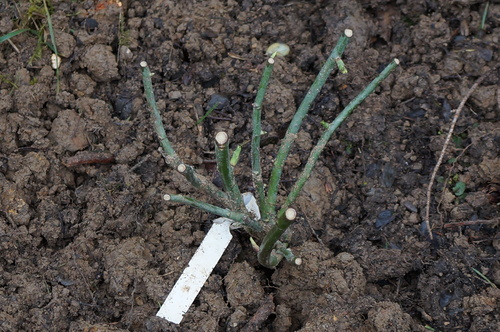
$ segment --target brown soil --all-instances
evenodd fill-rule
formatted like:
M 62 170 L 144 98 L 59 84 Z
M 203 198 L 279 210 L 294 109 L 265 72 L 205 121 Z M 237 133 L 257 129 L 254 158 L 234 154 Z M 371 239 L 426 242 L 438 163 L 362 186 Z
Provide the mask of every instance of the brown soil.
M 335 1 L 235 0 L 221 1 L 124 1 L 121 9 L 111 1 L 53 1 L 52 19 L 62 59 L 59 94 L 48 47 L 43 47 L 42 58 L 30 62 L 38 40 L 27 32 L 12 39 L 19 53 L 7 42 L 0 44 L 0 331 L 425 331 L 426 324 L 438 331 L 500 331 L 499 205 L 500 187 L 499 72 L 489 76 L 472 95 L 458 122 L 453 143 L 438 176 L 432 199 L 433 241 L 421 233 L 427 185 L 455 109 L 475 79 L 499 64 L 500 2 L 490 1 L 485 28 L 479 29 L 486 1 L 389 1 L 379 0 Z M 213 133 L 224 128 L 235 145 L 246 143 L 251 136 L 251 109 L 268 45 L 281 40 L 291 46 L 291 55 L 278 60 L 265 103 L 263 129 L 268 132 L 263 142 L 264 169 L 267 174 L 286 126 L 326 57 L 345 27 L 355 30 L 344 56 L 349 75 L 334 75 L 326 84 L 305 121 L 286 167 L 280 194 L 286 195 L 322 130 L 320 121 L 330 121 L 395 56 L 402 64 L 346 122 L 334 136 L 296 205 L 300 218 L 293 228 L 292 248 L 305 262 L 299 267 L 282 262 L 275 271 L 260 267 L 245 232 L 234 232 L 235 238 L 179 327 L 154 316 L 215 217 L 189 207 L 163 202 L 162 193 L 183 193 L 209 201 L 164 165 L 143 94 L 139 61 L 147 60 L 155 74 L 153 83 L 169 137 L 184 161 L 213 177 Z M 0 37 L 17 28 L 15 20 L 26 13 L 27 3 L 0 2 Z M 252 190 L 247 144 L 236 175 L 243 191 Z M 199 126 L 195 125 L 214 93 L 227 97 L 227 103 Z M 375 226 L 378 213 L 391 209 L 393 219 L 381 228 Z M 465 195 L 457 196 L 451 189 L 460 181 L 466 184 Z

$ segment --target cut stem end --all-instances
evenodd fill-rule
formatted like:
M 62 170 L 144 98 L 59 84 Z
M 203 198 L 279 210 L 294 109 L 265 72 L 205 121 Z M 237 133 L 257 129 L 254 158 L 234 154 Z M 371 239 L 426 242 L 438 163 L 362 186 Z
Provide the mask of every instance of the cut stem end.
M 292 221 L 295 219 L 297 214 L 295 209 L 291 208 L 288 208 L 285 213 L 285 216 L 287 220 Z
M 184 173 L 185 172 L 187 168 L 186 165 L 181 163 L 181 165 L 180 163 L 177 167 L 177 171 L 181 173 Z
M 220 146 L 224 146 L 228 141 L 228 136 L 226 132 L 218 132 L 215 137 L 215 139 L 218 145 Z

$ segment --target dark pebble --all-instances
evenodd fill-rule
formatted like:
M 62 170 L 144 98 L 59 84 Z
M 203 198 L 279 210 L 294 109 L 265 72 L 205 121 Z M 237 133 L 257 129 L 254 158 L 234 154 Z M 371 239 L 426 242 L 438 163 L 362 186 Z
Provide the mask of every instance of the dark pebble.
M 378 214 L 376 219 L 375 226 L 378 230 L 379 229 L 385 226 L 395 219 L 394 218 L 396 217 L 394 216 L 393 211 L 389 210 L 385 210 L 383 211 L 382 211 Z
M 372 163 L 368 165 L 366 169 L 366 176 L 370 178 L 375 178 L 380 169 L 380 165 L 377 163 Z
M 385 164 L 382 169 L 381 180 L 382 185 L 388 188 L 392 187 L 394 183 L 395 179 L 395 171 L 391 164 Z
M 416 119 L 417 118 L 423 118 L 425 116 L 426 112 L 424 109 L 417 109 L 419 110 L 412 111 L 407 113 L 407 116 L 410 118 Z
M 215 109 L 222 109 L 227 106 L 229 105 L 229 99 L 223 96 L 218 94 L 213 94 L 215 95 L 212 95 L 207 105 L 207 110 L 209 110 L 213 108 L 215 105 Z
M 89 32 L 93 32 L 98 28 L 99 24 L 95 19 L 90 18 L 86 18 L 83 22 L 83 28 Z
M 115 112 L 119 119 L 124 120 L 125 120 L 131 117 L 132 113 L 132 106 L 133 96 L 127 91 L 125 90 L 120 93 L 115 101 L 114 106 Z
M 422 221 L 419 227 L 419 232 L 424 236 L 428 236 L 428 230 L 427 225 L 425 221 Z
M 57 282 L 66 287 L 72 286 L 74 283 L 74 281 L 63 279 L 61 277 L 57 276 L 56 278 Z
M 443 98 L 442 103 L 442 112 L 443 118 L 447 121 L 449 121 L 452 115 L 452 110 L 451 106 L 447 100 Z
M 483 48 L 484 49 L 480 49 L 479 54 L 482 59 L 488 62 L 492 60 L 493 54 L 492 50 Z
M 407 201 L 402 204 L 410 211 L 415 213 L 418 212 L 418 209 L 410 202 Z
M 164 21 L 160 18 L 153 18 L 154 27 L 158 29 L 163 29 L 164 27 Z
M 4 174 L 7 173 L 8 167 L 8 159 L 4 157 L 0 157 L 0 173 Z
M 201 37 L 207 39 L 212 39 L 218 37 L 218 34 L 213 31 L 209 29 L 207 29 L 201 32 Z
M 447 292 L 442 292 L 439 299 L 439 303 L 440 307 L 444 308 L 445 307 L 450 303 L 454 296 L 452 295 L 454 294 L 450 294 Z

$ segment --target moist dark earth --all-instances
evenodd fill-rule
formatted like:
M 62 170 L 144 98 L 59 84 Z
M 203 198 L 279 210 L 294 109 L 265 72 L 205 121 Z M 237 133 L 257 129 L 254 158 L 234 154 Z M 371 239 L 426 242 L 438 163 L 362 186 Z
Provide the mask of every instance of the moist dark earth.
M 22 27 L 42 29 L 41 58 L 34 57 L 39 39 L 28 31 L 0 44 L 0 331 L 500 331 L 499 197 L 500 193 L 499 67 L 500 2 L 467 0 L 437 1 L 286 1 L 282 0 L 170 1 L 95 1 L 51 1 L 49 8 L 57 47 L 62 59 L 58 76 L 51 66 L 51 43 L 45 16 L 37 15 L 27 22 L 28 1 L 0 1 L 0 36 Z M 290 55 L 278 57 L 263 108 L 262 165 L 266 179 L 285 131 L 296 109 L 338 39 L 347 27 L 355 32 L 343 56 L 349 74 L 332 73 L 305 119 L 286 165 L 280 186 L 280 201 L 285 198 L 323 130 L 321 121 L 329 122 L 395 57 L 402 63 L 334 134 L 294 207 L 299 213 L 290 245 L 304 263 L 298 267 L 283 261 L 274 271 L 260 266 L 245 231 L 234 231 L 231 244 L 179 326 L 154 316 L 216 217 L 191 207 L 162 201 L 164 193 L 180 193 L 212 203 L 211 198 L 197 192 L 163 161 L 143 91 L 140 62 L 146 60 L 154 73 L 153 85 L 168 136 L 182 159 L 216 182 L 213 136 L 220 129 L 229 133 L 232 149 L 241 144 L 244 151 L 235 172 L 242 191 L 253 191 L 249 155 L 252 107 L 269 44 L 282 41 L 291 47 Z M 463 108 L 431 193 L 432 240 L 422 223 L 425 218 L 426 191 L 456 109 L 475 81 L 487 72 L 491 73 L 475 90 Z M 200 125 L 196 123 L 217 100 L 219 105 Z

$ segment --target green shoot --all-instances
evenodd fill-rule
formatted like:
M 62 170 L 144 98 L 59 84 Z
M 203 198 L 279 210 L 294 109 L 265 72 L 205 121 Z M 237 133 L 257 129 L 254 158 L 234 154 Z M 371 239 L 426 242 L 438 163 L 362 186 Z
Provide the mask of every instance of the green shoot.
M 471 269 L 477 274 L 485 281 L 491 286 L 494 288 L 498 288 L 497 287 L 492 281 L 479 271 L 477 269 L 473 268 Z
M 347 74 L 348 72 L 348 70 L 346 68 L 344 63 L 340 57 L 337 57 L 335 60 L 338 68 L 341 73 L 343 74 Z
M 29 31 L 29 29 L 19 29 L 10 32 L 3 36 L 0 36 L 0 43 L 1 43 L 10 39 L 18 35 L 19 34 L 23 33 L 27 31 Z
M 211 113 L 218 107 L 219 103 L 215 103 L 196 123 L 196 125 L 200 125 L 205 119 L 206 117 L 210 116 Z
M 489 2 L 490 1 L 486 2 L 485 7 L 481 20 L 480 26 L 480 30 L 484 30 L 488 13 L 489 6 Z
M 16 89 L 20 87 L 15 83 L 9 79 L 4 75 L 0 74 L 0 82 L 3 82 L 8 84 L 12 86 L 13 89 Z
M 57 47 L 55 38 L 55 34 L 53 28 L 51 17 L 48 6 L 46 0 L 43 0 L 44 9 L 47 21 L 50 36 L 54 54 L 58 57 L 59 57 L 59 52 L 58 54 Z M 60 75 L 59 64 L 55 67 L 56 73 L 56 93 L 59 93 L 60 87 Z
M 216 154 L 217 166 L 221 176 L 223 183 L 225 191 L 229 196 L 232 201 L 236 202 L 239 207 L 241 211 L 245 211 L 245 207 L 243 201 L 238 185 L 236 183 L 233 171 L 233 167 L 231 166 L 229 158 L 228 135 L 224 132 L 218 132 L 215 137 L 217 145 L 215 150 Z
M 242 148 L 241 146 L 237 146 L 237 147 L 233 153 L 230 160 L 230 165 L 233 167 L 235 167 L 237 164 L 238 163 Z

